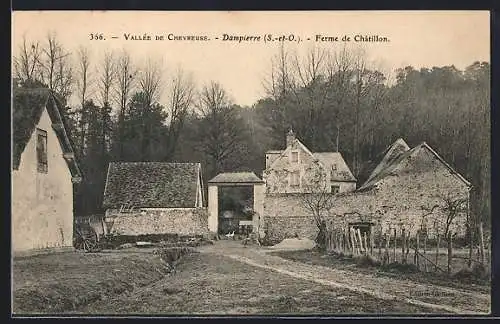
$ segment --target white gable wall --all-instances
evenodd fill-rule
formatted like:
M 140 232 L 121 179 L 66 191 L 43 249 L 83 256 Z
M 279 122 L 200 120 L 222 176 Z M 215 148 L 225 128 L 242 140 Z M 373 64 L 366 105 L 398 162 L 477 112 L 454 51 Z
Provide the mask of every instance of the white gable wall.
M 51 126 L 51 120 L 45 108 L 37 127 L 46 131 L 47 135 L 48 173 L 41 173 L 37 171 L 36 143 L 36 129 L 33 133 L 22 154 L 18 170 L 12 170 L 12 248 L 14 252 L 45 248 L 72 247 L 73 235 L 73 188 L 70 171 L 66 162 L 63 157 L 63 152 L 56 134 Z
M 263 172 L 263 177 L 266 182 L 266 193 L 299 193 L 304 191 L 311 176 L 324 171 L 318 171 L 319 165 L 313 162 L 317 159 L 311 155 L 298 141 L 294 141 L 278 158 L 274 159 L 272 165 Z M 290 186 L 291 173 L 298 172 L 300 175 L 300 186 Z M 298 163 L 291 162 L 291 152 L 298 152 Z

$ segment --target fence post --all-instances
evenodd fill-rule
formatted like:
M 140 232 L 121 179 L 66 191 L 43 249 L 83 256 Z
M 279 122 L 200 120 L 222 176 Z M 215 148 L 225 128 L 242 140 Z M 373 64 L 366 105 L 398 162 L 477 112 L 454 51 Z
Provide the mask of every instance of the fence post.
M 394 237 L 393 254 L 393 259 L 395 263 L 397 259 L 396 258 L 397 239 L 397 232 L 395 227 L 393 230 Z
M 405 232 L 405 228 L 403 227 L 401 231 L 402 231 L 402 242 L 401 247 L 402 245 L 402 250 L 401 263 L 404 264 L 406 263 L 405 252 L 405 241 L 406 237 Z
M 351 226 L 349 229 L 350 235 L 351 244 L 352 248 L 352 254 L 355 255 L 356 253 L 356 239 L 354 234 L 354 230 Z
M 365 245 L 365 254 L 368 254 L 368 240 L 366 238 L 366 232 L 364 232 L 363 235 L 363 241 Z
M 408 259 L 408 255 L 410 251 L 409 244 L 410 246 L 409 242 L 410 242 L 411 233 L 412 232 L 408 231 L 406 239 L 406 259 Z
M 420 238 L 419 232 L 417 232 L 416 237 L 416 241 L 415 258 L 415 264 L 418 270 L 419 268 L 420 270 L 419 263 L 419 249 L 420 245 L 419 236 Z
M 424 260 L 424 269 L 426 273 L 428 269 L 427 265 L 428 265 L 426 253 L 427 245 L 427 230 L 424 235 L 424 248 L 423 253 L 425 257 Z
M 435 259 L 436 269 L 435 268 L 436 272 L 438 270 L 437 266 L 438 267 L 439 256 L 440 250 L 440 235 L 441 234 L 437 233 L 437 238 L 436 251 L 436 255 Z
M 480 222 L 479 225 L 480 250 L 481 265 L 482 263 L 484 266 L 485 261 L 484 248 L 484 244 L 483 227 L 483 222 Z
M 370 255 L 373 255 L 374 239 L 374 234 L 372 230 L 370 229 L 369 235 L 370 245 Z
M 379 259 L 381 259 L 382 255 L 382 227 L 380 227 L 379 238 L 378 244 L 379 254 Z

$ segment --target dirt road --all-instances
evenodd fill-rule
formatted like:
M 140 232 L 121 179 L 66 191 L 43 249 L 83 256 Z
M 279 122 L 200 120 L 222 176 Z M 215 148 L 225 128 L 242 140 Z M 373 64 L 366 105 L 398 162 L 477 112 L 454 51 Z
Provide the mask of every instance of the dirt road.
M 323 285 L 350 290 L 355 292 L 367 294 L 383 300 L 398 300 L 414 305 L 433 309 L 437 312 L 463 314 L 489 314 L 491 305 L 490 295 L 436 285 L 417 283 L 407 280 L 401 280 L 360 273 L 353 271 L 340 270 L 314 265 L 305 264 L 300 262 L 295 262 L 271 255 L 267 252 L 276 251 L 267 248 L 251 247 L 242 247 L 241 243 L 233 241 L 219 241 L 214 245 L 201 248 L 201 252 L 223 255 L 230 258 L 253 266 L 278 272 L 295 278 L 307 280 Z

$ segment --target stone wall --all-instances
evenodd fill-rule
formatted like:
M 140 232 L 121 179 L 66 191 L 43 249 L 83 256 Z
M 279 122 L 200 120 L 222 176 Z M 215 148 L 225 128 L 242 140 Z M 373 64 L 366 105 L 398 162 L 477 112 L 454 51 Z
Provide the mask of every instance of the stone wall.
M 125 213 L 121 213 L 115 209 L 108 209 L 106 212 L 106 224 L 113 224 L 108 226 L 108 232 L 123 235 L 169 234 L 188 235 L 200 235 L 208 232 L 208 213 L 207 208 L 203 207 L 197 208 L 167 208 L 163 209 L 157 208 L 147 208 Z
M 67 164 L 63 157 L 63 152 L 56 134 L 52 128 L 50 117 L 45 109 L 42 114 L 37 127 L 47 132 L 47 149 L 48 169 L 47 173 L 38 172 L 37 167 L 36 144 L 36 131 L 34 131 L 22 154 L 18 170 L 12 170 L 12 248 L 15 253 L 43 249 L 51 249 L 72 248 L 73 244 L 73 185 L 71 179 L 71 174 Z
M 442 164 L 431 157 L 424 152 L 380 182 L 378 188 L 363 192 L 346 193 L 337 195 L 334 199 L 334 207 L 324 213 L 329 228 L 341 228 L 351 222 L 372 222 L 375 226 L 375 232 L 385 233 L 394 228 L 399 230 L 403 227 L 413 235 L 422 227 L 426 227 L 430 237 L 434 236 L 437 228 L 442 236 L 446 220 L 445 202 L 444 198 L 448 197 L 459 198 L 468 198 L 468 186 Z M 297 234 L 314 239 L 318 231 L 313 221 L 311 211 L 304 207 L 300 194 L 267 194 L 264 207 L 263 227 L 270 238 L 280 239 Z M 460 236 L 465 235 L 466 211 L 459 214 L 451 225 L 452 232 Z M 431 215 L 424 216 L 428 210 L 436 205 Z

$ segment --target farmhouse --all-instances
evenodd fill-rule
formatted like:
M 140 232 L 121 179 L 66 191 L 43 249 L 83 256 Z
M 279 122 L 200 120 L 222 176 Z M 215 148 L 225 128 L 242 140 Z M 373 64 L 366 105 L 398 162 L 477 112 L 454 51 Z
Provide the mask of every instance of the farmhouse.
M 284 150 L 270 151 L 266 152 L 266 168 L 263 173 L 263 177 L 266 183 L 266 194 L 273 194 L 298 193 L 306 193 L 311 191 L 313 184 L 316 188 L 318 184 L 327 192 L 336 193 L 350 192 L 356 190 L 356 180 L 339 152 L 317 152 L 313 153 L 302 143 L 296 137 L 291 129 L 286 136 L 286 147 Z M 316 175 L 320 175 L 321 179 L 317 182 Z
M 106 210 L 105 217 L 109 232 L 124 235 L 166 234 L 193 235 L 208 233 L 208 214 L 205 202 L 204 190 L 202 180 L 201 163 L 132 162 L 111 162 L 109 165 L 104 193 L 103 206 Z
M 471 184 L 457 172 L 436 152 L 425 142 L 410 149 L 403 139 L 398 139 L 383 152 L 364 183 L 354 192 L 340 193 L 334 197 L 333 208 L 325 212 L 325 218 L 330 228 L 349 226 L 359 227 L 379 233 L 386 233 L 395 229 L 399 230 L 403 228 L 413 234 L 419 231 L 425 231 L 431 237 L 437 233 L 442 233 L 447 226 L 452 234 L 465 235 L 469 196 Z M 312 238 L 316 237 L 317 229 L 309 212 L 301 202 L 299 194 L 267 194 L 264 209 L 264 218 L 268 234 L 280 238 L 296 234 Z M 460 200 L 464 201 L 464 206 L 450 224 L 446 223 L 449 204 Z
M 40 250 L 73 248 L 73 184 L 81 181 L 81 173 L 76 161 L 69 136 L 62 115 L 62 106 L 54 94 L 48 89 L 29 89 L 13 88 L 13 125 L 12 196 L 12 249 L 14 253 Z

